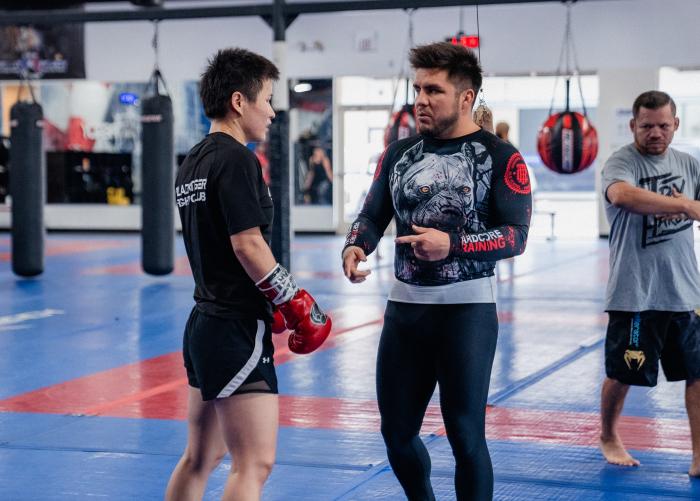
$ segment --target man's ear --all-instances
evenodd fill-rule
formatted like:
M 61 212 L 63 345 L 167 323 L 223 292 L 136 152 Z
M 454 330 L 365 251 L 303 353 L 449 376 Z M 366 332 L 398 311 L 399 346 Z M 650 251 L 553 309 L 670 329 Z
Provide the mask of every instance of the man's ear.
M 242 110 L 245 99 L 241 92 L 237 91 L 232 93 L 230 100 L 230 104 L 231 110 L 235 112 L 240 115 L 242 114 Z
M 674 132 L 678 130 L 679 126 L 679 119 L 678 117 L 674 117 Z
M 463 96 L 463 104 L 464 108 L 468 110 L 473 108 L 475 102 L 476 94 L 474 90 L 469 88 L 462 92 Z
M 630 118 L 629 127 L 631 132 L 634 133 L 636 127 L 636 123 L 634 118 L 632 118 L 631 120 Z

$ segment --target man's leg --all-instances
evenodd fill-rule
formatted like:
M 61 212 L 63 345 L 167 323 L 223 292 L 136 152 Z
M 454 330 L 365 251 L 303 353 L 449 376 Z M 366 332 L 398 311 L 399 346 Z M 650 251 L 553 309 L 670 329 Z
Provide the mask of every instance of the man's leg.
M 189 387 L 188 404 L 188 441 L 185 451 L 172 474 L 167 487 L 165 497 L 166 501 L 182 501 L 201 500 L 210 474 L 217 466 L 226 453 L 226 446 L 217 419 L 213 401 L 204 402 L 199 389 Z
M 232 458 L 232 467 L 222 497 L 222 501 L 257 501 L 261 498 L 262 488 L 274 465 L 279 417 L 278 395 L 270 393 L 246 393 L 215 400 L 216 411 L 226 444 Z
M 700 319 L 695 312 L 679 312 L 673 314 L 673 318 L 661 357 L 661 361 L 666 377 L 670 381 L 686 381 L 685 399 L 686 407 L 689 421 L 693 454 L 692 461 L 688 472 L 691 477 L 700 477 Z
M 436 385 L 435 366 L 433 355 L 434 343 L 430 344 L 432 330 L 421 325 L 420 320 L 427 325 L 426 318 L 431 318 L 427 310 L 433 306 L 388 302 L 378 353 L 376 378 L 378 404 L 381 416 L 381 430 L 387 449 L 388 459 L 396 476 L 403 488 L 409 501 L 434 501 L 435 497 L 430 482 L 431 467 L 429 454 L 419 435 L 425 412 Z
M 498 337 L 498 324 L 495 304 L 440 305 L 438 312 L 440 331 L 435 333 L 439 348 L 437 362 L 442 412 L 448 438 L 456 461 L 455 474 L 456 500 L 461 501 L 490 501 L 493 496 L 493 470 L 485 435 L 485 416 L 490 377 Z
M 658 367 L 665 341 L 674 313 L 661 311 L 625 312 L 609 311 L 609 320 L 606 334 L 605 353 L 606 378 L 603 383 L 601 391 L 601 424 L 600 447 L 605 458 L 609 463 L 624 466 L 639 466 L 640 462 L 629 454 L 625 448 L 618 433 L 618 424 L 630 385 L 652 387 L 657 384 Z
M 625 448 L 617 432 L 617 427 L 629 386 L 606 376 L 602 386 L 601 397 L 601 425 L 600 446 L 605 459 L 612 464 L 627 466 L 639 466 L 640 462 L 630 455 Z
M 687 411 L 689 419 L 693 453 L 693 459 L 689 471 L 689 475 L 696 477 L 700 477 L 700 379 L 695 379 L 687 381 L 685 398 Z

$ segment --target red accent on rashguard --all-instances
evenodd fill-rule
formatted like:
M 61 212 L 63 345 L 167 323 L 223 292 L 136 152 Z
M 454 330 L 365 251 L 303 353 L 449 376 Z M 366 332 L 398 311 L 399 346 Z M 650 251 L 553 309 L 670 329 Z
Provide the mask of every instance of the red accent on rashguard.
M 531 187 L 527 170 L 527 167 L 520 153 L 516 152 L 510 158 L 508 162 L 505 174 L 505 184 L 514 192 L 520 194 L 529 194 L 531 191 Z

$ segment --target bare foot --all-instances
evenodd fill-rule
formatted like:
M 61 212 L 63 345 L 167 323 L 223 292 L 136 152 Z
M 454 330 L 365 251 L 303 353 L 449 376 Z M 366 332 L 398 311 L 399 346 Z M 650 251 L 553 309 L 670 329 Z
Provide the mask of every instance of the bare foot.
M 700 458 L 694 458 L 692 462 L 689 470 L 688 473 L 691 477 L 696 477 L 700 478 Z
M 628 453 L 619 437 L 616 436 L 608 440 L 600 439 L 600 447 L 603 454 L 608 463 L 623 466 L 639 466 L 640 462 Z

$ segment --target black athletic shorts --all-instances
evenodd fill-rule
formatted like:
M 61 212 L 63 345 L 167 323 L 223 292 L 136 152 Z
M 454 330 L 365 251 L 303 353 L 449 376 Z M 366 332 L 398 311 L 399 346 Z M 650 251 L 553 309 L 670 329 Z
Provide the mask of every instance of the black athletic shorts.
M 694 312 L 673 312 L 657 311 L 629 312 L 609 311 L 609 320 L 606 337 L 605 354 L 606 373 L 608 377 L 629 385 L 642 386 L 656 386 L 660 359 L 667 381 L 691 380 L 700 378 L 700 320 Z
M 200 389 L 204 401 L 252 391 L 259 392 L 278 393 L 276 373 L 274 366 L 274 348 L 272 343 L 270 325 L 262 320 L 250 319 L 230 319 L 212 316 L 201 312 L 195 306 L 190 314 L 183 337 L 183 354 L 189 385 Z M 267 388 L 260 389 L 261 385 L 255 385 L 255 390 L 247 390 L 241 386 L 262 381 L 267 382 Z

